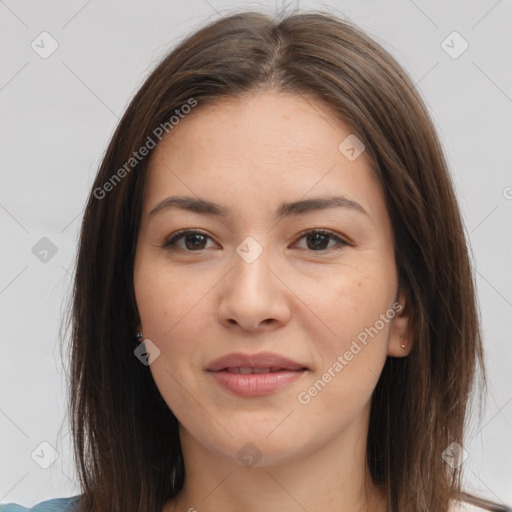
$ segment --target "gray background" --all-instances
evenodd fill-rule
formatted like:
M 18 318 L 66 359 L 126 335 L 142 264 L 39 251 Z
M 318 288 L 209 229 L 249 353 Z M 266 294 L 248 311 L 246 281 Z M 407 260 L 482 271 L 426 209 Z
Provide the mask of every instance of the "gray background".
M 165 1 L 34 1 L 0 0 L 1 64 L 0 68 L 1 144 L 0 222 L 2 233 L 0 280 L 1 341 L 0 374 L 0 503 L 15 501 L 30 506 L 44 499 L 77 494 L 65 414 L 65 377 L 58 345 L 59 327 L 69 293 L 79 226 L 89 188 L 110 136 L 128 102 L 159 58 L 182 38 L 204 22 L 243 8 L 283 9 L 283 3 L 191 0 L 186 3 Z M 490 380 L 490 393 L 482 422 L 472 421 L 466 443 L 466 488 L 512 505 L 512 431 L 511 343 L 512 319 L 512 181 L 510 149 L 512 138 L 511 0 L 454 1 L 447 3 L 406 0 L 368 1 L 288 2 L 288 9 L 326 8 L 355 22 L 395 56 L 411 76 L 427 104 L 440 135 L 453 174 L 473 254 Z M 454 59 L 441 44 L 455 30 L 470 44 L 466 51 Z M 45 30 L 59 44 L 56 51 L 45 60 L 30 46 L 39 44 L 39 51 L 51 49 L 49 36 L 38 36 Z M 452 54 L 462 49 L 462 40 L 448 38 Z M 51 448 L 41 442 L 50 443 L 59 456 L 47 470 L 40 466 L 51 463 Z M 41 253 L 48 241 L 39 241 L 47 236 L 58 252 Z

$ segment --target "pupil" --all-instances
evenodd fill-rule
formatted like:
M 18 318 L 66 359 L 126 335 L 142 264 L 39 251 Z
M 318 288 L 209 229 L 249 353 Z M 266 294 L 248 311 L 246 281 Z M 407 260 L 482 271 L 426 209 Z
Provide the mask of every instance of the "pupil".
M 328 241 L 328 239 L 327 235 L 319 233 L 309 236 L 315 240 L 315 244 L 313 246 L 313 248 L 318 249 L 323 249 L 327 248 L 325 243 L 316 244 L 318 241 L 322 242 Z
M 188 249 L 193 248 L 198 248 L 198 245 L 197 243 L 193 242 L 191 243 L 192 247 L 189 246 L 188 242 L 191 240 L 195 239 L 196 242 L 197 242 L 198 239 L 202 239 L 203 243 L 205 238 L 204 235 L 198 234 L 190 234 L 192 235 L 188 235 L 185 237 L 186 245 Z M 199 245 L 201 242 L 201 240 L 199 240 Z M 202 248 L 203 247 L 199 247 L 200 248 Z

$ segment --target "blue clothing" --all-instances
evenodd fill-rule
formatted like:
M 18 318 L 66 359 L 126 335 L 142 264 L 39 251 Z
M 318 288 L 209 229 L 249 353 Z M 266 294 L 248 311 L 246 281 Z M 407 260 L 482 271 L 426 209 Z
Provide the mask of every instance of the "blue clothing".
M 0 512 L 75 512 L 81 495 L 71 497 L 52 499 L 38 503 L 33 508 L 28 508 L 14 503 L 0 504 Z

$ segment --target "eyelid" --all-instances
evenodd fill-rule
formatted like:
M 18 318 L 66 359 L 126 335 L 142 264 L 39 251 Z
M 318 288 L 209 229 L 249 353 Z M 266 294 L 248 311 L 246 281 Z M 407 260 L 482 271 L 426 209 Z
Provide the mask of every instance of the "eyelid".
M 335 232 L 328 229 L 322 228 L 314 228 L 312 229 L 308 229 L 302 232 L 297 236 L 297 240 L 299 240 L 305 236 L 309 234 L 322 234 L 327 235 L 344 245 L 353 245 L 348 238 L 338 234 Z M 315 251 L 310 251 L 313 252 Z M 323 251 L 318 251 L 321 252 Z
M 296 239 L 295 245 L 301 240 L 309 235 L 319 234 L 328 236 L 331 241 L 336 241 L 335 245 L 329 248 L 317 250 L 311 250 L 307 248 L 298 248 L 309 256 L 324 256 L 326 257 L 353 244 L 340 235 L 335 232 L 328 229 L 320 228 L 314 228 L 303 231 L 299 234 Z
M 187 229 L 180 230 L 174 233 L 166 239 L 162 245 L 162 248 L 167 249 L 172 248 L 177 240 L 189 234 L 199 234 L 204 236 L 209 239 L 214 241 L 212 237 L 207 233 L 200 229 L 190 228 L 185 228 Z M 185 251 L 190 253 L 195 252 L 201 252 L 202 250 L 197 251 Z

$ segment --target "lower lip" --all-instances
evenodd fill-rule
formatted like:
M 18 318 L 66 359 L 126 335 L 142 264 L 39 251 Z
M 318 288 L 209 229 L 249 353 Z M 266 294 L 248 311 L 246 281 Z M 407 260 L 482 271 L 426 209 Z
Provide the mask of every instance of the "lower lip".
M 209 372 L 218 383 L 222 387 L 236 394 L 244 396 L 259 396 L 271 393 L 299 379 L 302 375 L 306 373 L 306 370 L 292 371 L 284 370 L 280 371 L 261 374 L 246 374 L 232 373 L 225 371 Z

